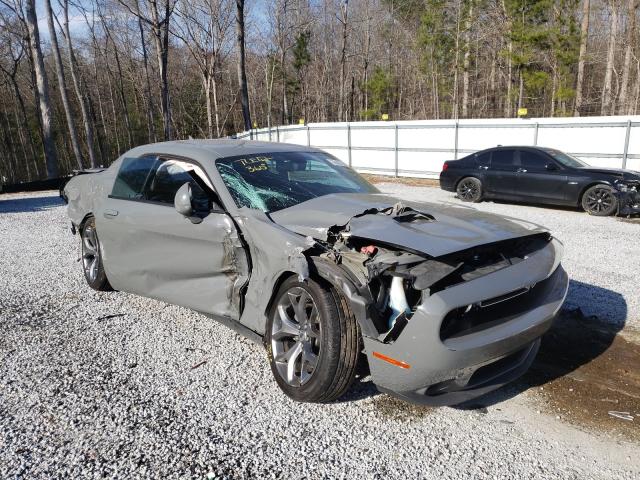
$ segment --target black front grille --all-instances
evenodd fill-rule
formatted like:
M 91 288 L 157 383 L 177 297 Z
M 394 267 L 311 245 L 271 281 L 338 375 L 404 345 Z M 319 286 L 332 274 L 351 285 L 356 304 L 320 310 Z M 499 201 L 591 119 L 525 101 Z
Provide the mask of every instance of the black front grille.
M 546 288 L 549 278 L 530 287 L 515 290 L 505 294 L 452 310 L 443 319 L 440 330 L 440 337 L 443 342 L 481 331 L 509 321 L 521 315 L 534 308 L 541 295 L 545 295 Z

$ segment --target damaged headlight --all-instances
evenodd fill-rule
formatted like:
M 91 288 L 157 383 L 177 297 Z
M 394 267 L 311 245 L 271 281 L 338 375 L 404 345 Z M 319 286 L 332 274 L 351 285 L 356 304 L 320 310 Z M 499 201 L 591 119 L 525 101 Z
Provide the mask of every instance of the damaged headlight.
M 621 192 L 625 192 L 635 190 L 635 186 L 632 186 L 625 183 L 621 181 L 617 181 L 614 185 L 617 190 Z
M 629 185 L 620 181 L 617 181 L 614 185 L 618 191 L 623 192 L 627 192 L 625 191 L 629 190 Z

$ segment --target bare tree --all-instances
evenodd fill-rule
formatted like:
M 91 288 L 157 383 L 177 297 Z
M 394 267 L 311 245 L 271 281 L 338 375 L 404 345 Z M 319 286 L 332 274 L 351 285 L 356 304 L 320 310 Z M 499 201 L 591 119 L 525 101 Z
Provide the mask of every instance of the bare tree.
M 582 9 L 582 17 L 581 28 L 580 45 L 578 65 L 578 70 L 576 84 L 576 93 L 574 111 L 574 116 L 580 116 L 583 102 L 583 89 L 585 64 L 587 55 L 587 49 L 589 32 L 590 8 L 590 0 L 583 0 Z
M 238 72 L 238 80 L 241 92 L 242 113 L 245 130 L 250 130 L 252 127 L 250 114 L 245 59 L 245 30 L 244 7 L 244 0 L 236 0 L 236 35 L 238 54 L 237 70 Z
M 39 100 L 39 109 L 47 174 L 47 178 L 54 178 L 58 177 L 58 159 L 52 127 L 52 113 L 49 92 L 49 86 L 47 74 L 45 69 L 44 60 L 40 44 L 40 38 L 37 18 L 35 8 L 35 0 L 25 0 L 26 14 L 25 18 L 28 30 L 28 34 L 33 62 L 33 67 Z
M 170 97 L 169 93 L 168 70 L 169 40 L 170 22 L 176 3 L 174 0 L 163 0 L 163 15 L 161 16 L 158 0 L 145 0 L 149 16 L 144 15 L 141 11 L 137 0 L 135 10 L 124 0 L 118 0 L 126 9 L 144 23 L 148 24 L 151 29 L 156 51 L 158 66 L 161 88 L 161 103 L 162 109 L 165 141 L 172 139 Z
M 633 103 L 629 101 L 631 86 L 630 88 L 631 64 L 634 47 L 634 42 L 637 41 L 636 16 L 636 10 L 639 4 L 638 0 L 628 0 L 627 31 L 627 36 L 620 91 L 618 106 L 618 114 L 631 114 L 633 107 Z
M 610 0 L 609 4 L 611 9 L 610 26 L 604 81 L 603 82 L 601 108 L 601 115 L 607 115 L 615 113 L 612 88 L 613 75 L 615 66 L 615 52 L 618 36 L 618 0 Z
M 54 15 L 51 6 L 50 0 L 45 0 L 45 8 L 53 55 L 55 62 L 59 90 L 64 110 L 69 132 L 69 138 L 77 164 L 78 168 L 83 169 L 82 157 L 75 125 L 69 101 L 62 59 L 58 44 L 57 35 L 54 23 Z

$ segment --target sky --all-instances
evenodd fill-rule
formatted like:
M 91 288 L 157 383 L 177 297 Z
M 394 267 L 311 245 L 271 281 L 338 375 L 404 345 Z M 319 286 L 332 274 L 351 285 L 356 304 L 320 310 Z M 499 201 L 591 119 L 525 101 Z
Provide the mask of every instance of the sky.
M 245 7 L 245 11 L 248 16 L 246 23 L 256 25 L 259 29 L 261 24 L 266 23 L 268 9 L 273 5 L 273 0 L 248 0 Z M 72 37 L 75 35 L 82 36 L 88 31 L 84 17 L 74 7 L 70 5 L 69 20 Z M 38 19 L 41 40 L 45 42 L 49 42 L 50 38 L 47 22 L 45 4 L 45 0 L 36 0 L 36 12 Z M 75 0 L 74 3 L 80 5 L 84 5 L 87 10 L 91 11 L 93 7 L 93 2 L 85 0 Z M 56 0 L 51 0 L 52 7 L 55 15 L 63 11 Z M 62 16 L 60 15 L 58 20 L 62 21 Z M 180 1 L 190 1 L 188 0 L 177 0 Z M 235 5 L 234 1 L 231 5 Z

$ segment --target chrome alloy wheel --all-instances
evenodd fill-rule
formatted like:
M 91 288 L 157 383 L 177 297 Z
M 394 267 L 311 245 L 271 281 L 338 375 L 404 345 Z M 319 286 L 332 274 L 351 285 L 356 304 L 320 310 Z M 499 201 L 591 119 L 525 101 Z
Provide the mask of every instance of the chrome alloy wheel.
M 589 211 L 597 213 L 609 210 L 614 205 L 615 201 L 613 194 L 609 189 L 603 188 L 597 188 L 589 192 L 585 202 L 587 207 Z
M 82 231 L 82 258 L 83 268 L 87 279 L 91 282 L 95 282 L 98 274 L 100 263 L 100 255 L 99 244 L 95 228 L 91 225 L 87 225 Z
M 289 385 L 296 387 L 302 386 L 312 377 L 317 365 L 320 352 L 321 331 L 319 313 L 315 302 L 309 292 L 301 287 L 293 287 L 280 297 L 272 324 L 271 335 L 271 344 L 273 357 L 279 374 Z

